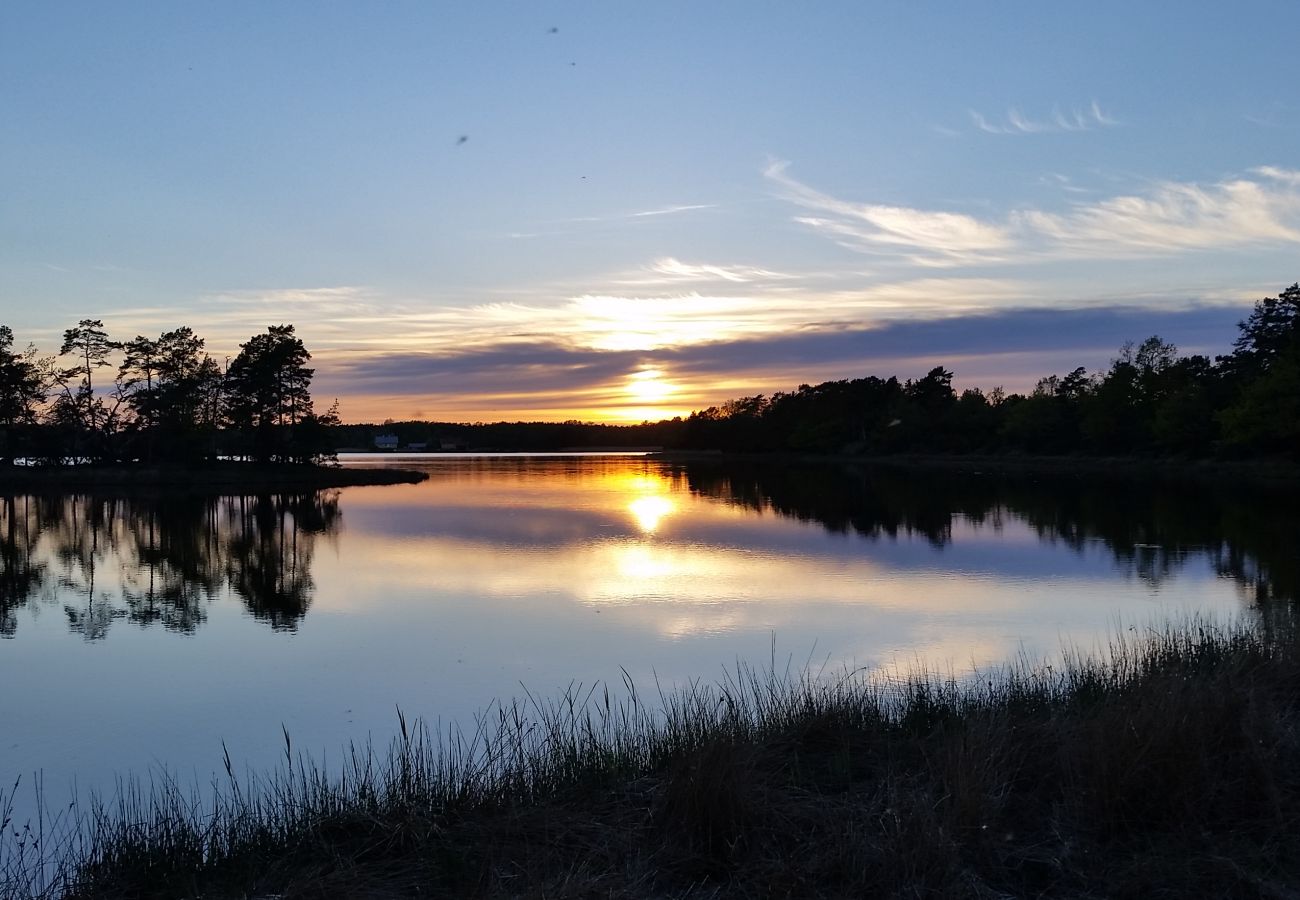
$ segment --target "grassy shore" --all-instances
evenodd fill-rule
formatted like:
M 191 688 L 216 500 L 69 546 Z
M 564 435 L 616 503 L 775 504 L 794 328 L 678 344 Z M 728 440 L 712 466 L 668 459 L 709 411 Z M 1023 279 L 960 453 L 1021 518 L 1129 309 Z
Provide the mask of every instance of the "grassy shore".
M 180 466 L 123 465 L 119 466 L 0 466 L 0 491 L 41 492 L 92 489 L 149 489 L 153 488 L 211 490 L 235 489 L 251 492 L 322 489 L 358 485 L 378 485 L 420 482 L 428 476 L 421 472 L 394 468 L 293 464 L 265 464 L 225 461 L 206 465 Z
M 617 694 L 573 692 L 551 703 L 532 698 L 490 711 L 474 734 L 441 736 L 405 726 L 387 753 L 355 752 L 343 771 L 324 773 L 297 756 L 286 736 L 286 762 L 279 773 L 260 783 L 241 783 L 231 773 L 217 800 L 198 804 L 173 787 L 131 791 L 84 817 L 80 839 L 43 837 L 8 823 L 0 870 L 6 897 L 816 897 L 820 896 L 997 897 L 1290 897 L 1300 892 L 1300 648 L 1291 629 L 1186 625 L 1124 638 L 1102 655 L 1069 654 L 1058 668 L 1017 664 L 957 682 L 920 674 L 904 678 L 858 672 L 832 678 L 740 670 L 721 684 L 645 699 L 628 683 Z

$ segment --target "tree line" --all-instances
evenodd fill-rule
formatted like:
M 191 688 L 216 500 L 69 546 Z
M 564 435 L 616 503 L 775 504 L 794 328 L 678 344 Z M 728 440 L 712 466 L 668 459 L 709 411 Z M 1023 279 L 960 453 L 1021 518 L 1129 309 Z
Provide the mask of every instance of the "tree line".
M 1212 359 L 1202 355 L 1180 356 L 1176 347 L 1156 336 L 1123 346 L 1107 370 L 1090 373 L 1083 367 L 1041 379 L 1029 394 L 1006 394 L 1000 388 L 953 390 L 953 372 L 939 366 L 917 380 L 871 377 L 800 386 L 797 391 L 739 398 L 692 414 L 683 422 L 679 447 L 736 451 L 793 451 L 830 453 L 973 452 L 1077 453 L 1200 456 L 1300 456 L 1300 284 L 1294 284 L 1275 297 L 1263 298 L 1242 323 L 1230 354 Z
M 17 349 L 11 328 L 0 324 L 0 465 L 23 459 L 43 464 L 143 462 L 148 463 L 199 463 L 227 456 L 262 462 L 310 462 L 330 453 L 329 426 L 338 424 L 336 405 L 323 415 L 315 413 L 309 387 L 315 370 L 305 365 L 312 358 L 291 325 L 274 325 L 240 345 L 239 355 L 221 365 L 204 350 L 205 341 L 186 326 L 151 337 L 139 335 L 125 342 L 112 339 L 99 319 L 83 319 L 65 332 L 57 355 L 44 355 L 32 344 Z
M 869 377 L 798 386 L 797 391 L 742 397 L 676 419 L 625 426 L 588 423 L 488 423 L 386 422 L 382 425 L 340 425 L 336 405 L 323 415 L 313 412 L 310 356 L 291 325 L 272 326 L 240 346 L 240 354 L 223 367 L 203 351 L 204 342 L 189 327 L 118 343 L 109 337 L 101 321 L 85 319 L 66 331 L 58 356 L 43 356 L 32 346 L 17 350 L 11 329 L 0 324 L 0 465 L 24 458 L 41 462 L 100 461 L 195 462 L 229 455 L 258 461 L 313 462 L 341 447 L 368 449 L 377 433 L 395 433 L 403 445 L 426 444 L 430 449 L 545 450 L 599 446 L 852 454 L 928 453 L 997 453 L 1206 456 L 1300 456 L 1300 283 L 1261 300 L 1241 323 L 1231 354 L 1181 356 L 1175 346 L 1156 336 L 1122 346 L 1108 369 L 1090 373 L 1083 367 L 1045 377 L 1027 394 L 972 388 L 956 392 L 952 372 L 940 365 L 918 379 Z

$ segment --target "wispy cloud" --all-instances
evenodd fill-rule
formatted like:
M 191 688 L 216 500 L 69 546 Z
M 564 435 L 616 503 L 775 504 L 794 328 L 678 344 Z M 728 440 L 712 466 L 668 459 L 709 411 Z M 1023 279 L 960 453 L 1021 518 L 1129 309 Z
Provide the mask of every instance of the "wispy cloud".
M 717 204 L 693 204 L 689 205 L 678 205 L 641 211 L 630 214 L 631 218 L 651 217 L 676 214 L 684 212 L 716 208 Z
M 1182 251 L 1254 244 L 1300 243 L 1300 173 L 1276 170 L 1256 180 L 1244 177 L 1205 186 L 1192 183 L 1164 182 L 1156 184 L 1144 195 L 1120 196 L 1073 208 L 1063 214 L 1026 209 L 1012 214 L 1026 241 L 1038 241 L 1059 255 L 1109 258 L 1176 253 Z
M 675 215 L 687 212 L 717 208 L 717 204 L 680 204 L 641 210 L 616 212 L 596 215 L 569 217 L 551 220 L 553 224 L 572 224 L 629 222 L 633 220 L 646 218 Z
M 1272 129 L 1283 128 L 1296 122 L 1298 107 L 1294 104 L 1288 104 L 1276 100 L 1250 110 L 1241 115 L 1244 120 L 1258 126 Z
M 1038 183 L 1049 185 L 1057 189 L 1074 194 L 1089 194 L 1096 192 L 1092 189 L 1077 185 L 1071 177 L 1060 173 L 1047 173 L 1038 179 Z
M 1300 243 L 1300 171 L 1269 166 L 1253 169 L 1246 175 L 1207 185 L 1184 182 L 1156 182 L 1144 192 L 1070 204 L 1062 211 L 1017 209 L 999 219 L 981 218 L 964 213 L 856 203 L 835 198 L 795 180 L 787 173 L 788 163 L 775 162 L 764 173 L 778 187 L 782 196 L 803 211 L 792 218 L 842 245 L 860 252 L 894 256 L 904 263 L 928 268 L 1075 258 L 1127 258 L 1233 246 Z
M 767 281 L 780 281 L 794 279 L 800 276 L 755 266 L 735 265 L 719 265 L 699 263 L 687 263 L 672 257 L 663 257 L 656 260 L 647 267 L 649 273 L 655 277 L 644 281 L 633 279 L 635 283 L 723 282 L 739 284 Z
M 1300 171 L 1294 170 L 1288 170 L 1272 166 L 1261 166 L 1250 170 L 1254 174 L 1295 187 L 1300 187 Z
M 971 120 L 979 130 L 993 134 L 1027 134 L 1080 132 L 1118 125 L 1118 120 L 1103 111 L 1095 99 L 1088 107 L 1064 111 L 1055 106 L 1047 118 L 1033 119 L 1026 116 L 1018 109 L 1013 107 L 1007 111 L 1004 120 L 994 122 L 976 110 L 968 110 Z
M 851 278 L 846 284 L 812 287 L 792 280 L 787 290 L 770 290 L 767 284 L 721 279 L 711 290 L 661 287 L 643 290 L 592 289 L 533 301 L 458 303 L 447 300 L 400 300 L 355 287 L 238 293 L 204 296 L 188 307 L 142 308 L 118 313 L 110 324 L 114 333 L 152 333 L 181 324 L 196 324 L 214 352 L 232 352 L 239 342 L 273 324 L 295 320 L 313 352 L 384 352 L 404 348 L 449 357 L 491 348 L 505 353 L 541 340 L 595 352 L 643 352 L 813 330 L 873 327 L 878 322 L 915 316 L 947 315 L 966 309 L 997 308 L 1014 302 L 1031 303 L 1023 286 L 1009 279 L 963 278 L 924 278 L 887 281 L 862 286 Z M 734 266 L 691 266 L 666 258 L 655 262 L 666 270 L 715 270 L 737 277 L 780 277 L 778 272 Z
M 835 198 L 794 179 L 787 174 L 788 162 L 777 161 L 769 164 L 764 173 L 767 178 L 780 186 L 785 197 L 804 209 L 824 214 L 820 216 L 798 216 L 796 220 L 828 235 L 850 248 L 877 251 L 920 251 L 932 255 L 913 259 L 920 264 L 949 265 L 998 254 L 1014 246 L 1012 236 L 1004 225 L 986 222 L 962 213 L 863 203 L 855 203 Z

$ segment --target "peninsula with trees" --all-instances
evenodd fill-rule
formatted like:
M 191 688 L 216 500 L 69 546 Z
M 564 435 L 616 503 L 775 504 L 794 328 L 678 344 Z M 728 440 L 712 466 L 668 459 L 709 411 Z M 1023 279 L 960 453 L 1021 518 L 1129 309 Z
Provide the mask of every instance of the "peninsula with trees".
M 84 319 L 65 331 L 58 356 L 44 355 L 33 345 L 17 348 L 11 327 L 0 325 L 0 482 L 57 486 L 178 484 L 235 485 L 246 488 L 306 488 L 422 480 L 419 473 L 391 470 L 351 469 L 322 465 L 335 459 L 329 429 L 339 423 L 336 401 L 324 414 L 315 411 L 310 389 L 314 369 L 306 365 L 312 357 L 291 325 L 274 325 L 240 345 L 240 352 L 223 367 L 204 350 L 204 340 L 187 327 L 121 342 L 111 338 L 100 319 Z

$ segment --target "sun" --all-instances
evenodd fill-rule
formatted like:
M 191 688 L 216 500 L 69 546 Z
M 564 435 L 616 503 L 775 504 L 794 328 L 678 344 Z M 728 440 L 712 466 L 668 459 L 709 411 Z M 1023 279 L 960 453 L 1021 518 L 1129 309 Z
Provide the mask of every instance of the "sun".
M 663 379 L 664 374 L 662 370 L 650 368 L 640 370 L 631 374 L 626 387 L 626 391 L 631 398 L 640 403 L 655 403 L 663 400 L 677 391 L 677 387 Z

